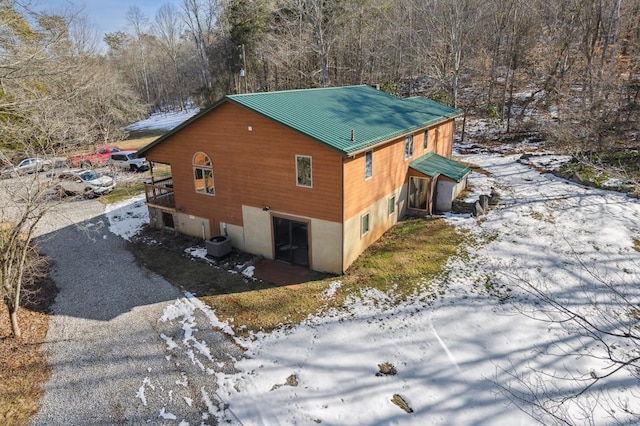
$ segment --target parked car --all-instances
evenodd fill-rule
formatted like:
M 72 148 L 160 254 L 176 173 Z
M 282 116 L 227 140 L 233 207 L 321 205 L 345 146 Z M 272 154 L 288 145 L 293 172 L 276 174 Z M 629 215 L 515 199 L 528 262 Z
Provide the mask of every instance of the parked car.
M 4 179 L 12 177 L 15 173 L 15 166 L 6 166 L 1 169 L 0 170 L 0 177 Z
M 89 198 L 109 193 L 114 189 L 116 185 L 115 181 L 112 177 L 105 175 L 100 175 L 91 170 L 75 168 L 62 172 L 55 178 L 55 188 L 59 195 L 63 196 L 68 195 L 82 195 Z
M 0 174 L 3 178 L 7 178 L 23 174 L 32 173 L 50 170 L 52 166 L 52 164 L 50 160 L 45 159 L 37 157 L 27 158 L 21 161 L 18 165 L 14 166 L 9 166 L 5 167 L 0 170 Z
M 136 151 L 128 150 L 130 151 L 122 151 L 115 153 L 110 154 L 109 165 L 115 168 L 120 168 L 128 170 L 135 172 L 141 172 L 145 171 L 149 169 L 149 163 L 145 157 L 137 158 L 135 157 Z
M 69 162 L 72 167 L 80 167 L 85 168 L 103 165 L 107 164 L 111 153 L 119 152 L 121 151 L 118 147 L 112 146 L 106 146 L 98 149 L 95 153 L 91 154 L 87 154 L 77 155 L 69 157 Z

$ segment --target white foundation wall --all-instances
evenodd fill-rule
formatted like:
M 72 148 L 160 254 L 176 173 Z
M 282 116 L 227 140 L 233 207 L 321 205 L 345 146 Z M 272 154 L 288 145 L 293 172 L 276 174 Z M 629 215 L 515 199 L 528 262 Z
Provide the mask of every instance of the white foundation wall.
M 341 250 L 342 240 L 342 227 L 340 223 L 315 219 L 311 219 L 309 236 L 311 245 L 311 267 L 313 270 L 340 274 L 342 273 L 342 254 Z
M 344 270 L 368 247 L 379 238 L 389 229 L 397 223 L 399 218 L 403 217 L 406 211 L 407 185 L 403 185 L 381 198 L 371 205 L 346 220 L 344 225 L 343 256 L 343 266 Z M 365 213 L 369 213 L 369 232 L 361 237 L 361 218 Z M 389 215 L 389 200 L 395 195 L 395 212 Z
M 209 220 L 207 219 L 183 213 L 174 213 L 174 228 L 179 232 L 189 235 L 206 239 L 211 235 Z
M 273 259 L 272 215 L 284 217 L 293 220 L 298 220 L 304 222 L 309 222 L 308 234 L 310 247 L 310 268 L 318 271 L 336 273 L 342 273 L 342 255 L 341 251 L 342 233 L 342 228 L 340 223 L 293 215 L 287 212 L 269 211 L 264 211 L 260 208 L 243 206 L 243 220 L 244 226 L 232 231 L 232 226 L 227 224 L 227 230 L 234 246 L 242 250 L 256 254 L 260 254 L 269 259 Z M 235 244 L 236 239 L 240 239 L 241 234 L 244 247 Z
M 272 221 L 271 216 L 269 211 L 263 211 L 263 209 L 242 205 L 243 222 L 244 226 L 239 228 L 243 230 L 243 238 L 244 248 L 237 246 L 240 250 L 255 254 L 260 254 L 269 259 L 273 259 Z M 234 238 L 231 236 L 233 245 Z
M 222 222 L 224 223 L 220 223 L 220 235 L 227 235 L 231 241 L 233 247 L 242 251 L 247 251 L 245 247 L 244 236 L 244 231 L 242 226 L 235 225 L 226 223 Z

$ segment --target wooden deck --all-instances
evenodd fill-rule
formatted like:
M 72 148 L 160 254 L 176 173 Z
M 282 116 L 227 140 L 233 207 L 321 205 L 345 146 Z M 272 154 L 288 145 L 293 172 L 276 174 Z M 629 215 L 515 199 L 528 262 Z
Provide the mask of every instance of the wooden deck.
M 148 205 L 165 210 L 175 211 L 176 207 L 173 186 L 173 180 L 171 177 L 150 183 L 145 183 L 145 187 L 146 201 Z

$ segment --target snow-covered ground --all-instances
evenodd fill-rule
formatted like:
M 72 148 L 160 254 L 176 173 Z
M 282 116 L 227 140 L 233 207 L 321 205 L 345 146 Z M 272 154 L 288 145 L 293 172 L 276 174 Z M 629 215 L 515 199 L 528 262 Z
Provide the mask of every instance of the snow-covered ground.
M 515 398 L 545 391 L 552 393 L 573 388 L 580 380 L 603 376 L 611 371 L 606 359 L 598 359 L 607 347 L 578 333 L 576 324 L 540 321 L 547 318 L 563 318 L 556 312 L 547 312 L 548 305 L 527 293 L 527 283 L 600 322 L 608 319 L 624 323 L 628 316 L 611 298 L 614 290 L 628 297 L 629 307 L 639 304 L 640 253 L 633 249 L 633 238 L 640 238 L 640 202 L 617 193 L 586 188 L 540 172 L 518 162 L 519 156 L 476 154 L 462 158 L 491 172 L 491 177 L 473 174 L 470 182 L 483 193 L 493 186 L 501 195 L 500 203 L 483 218 L 450 215 L 446 220 L 476 235 L 482 243 L 449 263 L 449 274 L 406 302 L 396 303 L 391 295 L 377 293 L 362 282 L 362 293 L 350 298 L 343 310 L 310 317 L 298 326 L 245 338 L 237 337 L 202 304 L 189 304 L 207 312 L 211 325 L 227 331 L 246 351 L 247 358 L 236 361 L 237 374 L 216 373 L 219 387 L 216 395 L 207 395 L 207 406 L 215 401 L 226 409 L 209 409 L 221 423 L 250 425 L 329 424 L 502 425 L 537 424 L 517 406 L 531 407 Z M 602 385 L 595 386 L 598 404 L 589 396 L 565 405 L 577 424 L 592 416 L 594 424 L 610 424 L 612 415 L 626 420 L 626 410 L 640 412 L 640 383 L 623 370 Z M 207 342 L 190 339 L 194 317 L 180 308 L 192 294 L 167 307 L 161 321 L 184 321 L 184 339 L 167 342 L 167 356 L 184 358 L 194 363 L 208 358 Z M 124 204 L 108 213 L 112 231 L 128 239 L 145 220 L 138 200 L 132 200 L 130 214 Z M 398 374 L 392 375 L 377 374 L 381 363 L 392 363 Z M 412 410 L 409 414 L 391 401 L 398 394 Z M 615 356 L 622 356 L 630 350 L 621 341 L 614 345 Z M 323 296 L 329 298 L 340 283 L 336 280 Z M 183 424 L 180 419 L 167 416 L 164 424 Z

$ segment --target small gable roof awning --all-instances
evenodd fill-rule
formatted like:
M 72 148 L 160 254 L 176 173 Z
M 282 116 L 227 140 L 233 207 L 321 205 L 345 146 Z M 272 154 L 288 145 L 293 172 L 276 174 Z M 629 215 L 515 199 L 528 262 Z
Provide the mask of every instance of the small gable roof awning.
M 471 169 L 455 161 L 432 152 L 430 152 L 409 163 L 409 167 L 421 173 L 431 177 L 435 177 L 439 175 L 443 175 L 459 183 L 471 170 Z

